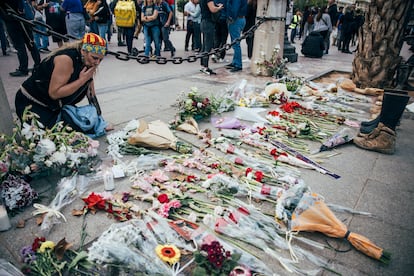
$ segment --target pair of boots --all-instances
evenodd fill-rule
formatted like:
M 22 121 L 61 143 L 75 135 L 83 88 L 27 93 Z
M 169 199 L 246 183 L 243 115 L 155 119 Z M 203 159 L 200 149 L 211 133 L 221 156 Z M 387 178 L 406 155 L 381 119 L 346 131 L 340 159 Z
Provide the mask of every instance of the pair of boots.
M 393 154 L 395 151 L 396 135 L 395 130 L 405 109 L 410 97 L 408 96 L 406 91 L 398 90 L 387 90 L 384 94 L 383 102 L 380 115 L 375 119 L 371 121 L 361 123 L 360 133 L 353 140 L 354 144 L 359 147 L 365 149 L 387 154 Z

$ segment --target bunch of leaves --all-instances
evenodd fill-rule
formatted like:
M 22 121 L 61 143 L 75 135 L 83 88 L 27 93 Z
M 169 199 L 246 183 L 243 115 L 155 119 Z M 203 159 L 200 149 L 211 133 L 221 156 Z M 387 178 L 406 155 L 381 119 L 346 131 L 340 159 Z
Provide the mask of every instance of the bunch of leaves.
M 193 275 L 229 275 L 232 270 L 236 267 L 241 256 L 240 254 L 232 253 L 230 251 L 226 251 L 222 245 L 217 241 L 213 241 L 209 244 L 202 244 L 201 249 L 194 253 L 195 262 L 197 263 L 197 267 L 193 270 Z

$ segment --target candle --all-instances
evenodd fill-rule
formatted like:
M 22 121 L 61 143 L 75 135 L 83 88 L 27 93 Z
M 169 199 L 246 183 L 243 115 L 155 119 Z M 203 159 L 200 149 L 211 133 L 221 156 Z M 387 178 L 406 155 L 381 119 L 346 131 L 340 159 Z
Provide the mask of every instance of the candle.
M 4 205 L 0 204 L 0 231 L 5 231 L 11 228 L 11 226 L 10 221 L 8 216 L 7 211 Z

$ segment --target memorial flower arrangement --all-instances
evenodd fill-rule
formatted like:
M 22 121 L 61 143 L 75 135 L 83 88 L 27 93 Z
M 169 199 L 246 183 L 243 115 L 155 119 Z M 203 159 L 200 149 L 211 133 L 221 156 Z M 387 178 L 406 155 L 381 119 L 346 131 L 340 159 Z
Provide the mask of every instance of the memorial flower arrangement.
M 229 275 L 232 271 L 238 264 L 238 262 L 241 256 L 240 254 L 232 253 L 224 248 L 218 241 L 213 241 L 209 244 L 205 243 L 201 245 L 200 250 L 194 253 L 195 262 L 197 263 L 197 267 L 193 270 L 193 275 Z
M 183 122 L 187 117 L 193 117 L 196 121 L 210 116 L 213 112 L 213 106 L 210 98 L 199 95 L 197 87 L 192 87 L 190 92 L 189 92 L 178 99 L 178 107 L 180 118 Z
M 286 75 L 288 70 L 286 66 L 287 60 L 287 59 L 282 58 L 279 54 L 280 49 L 280 45 L 276 45 L 273 50 L 270 59 L 267 59 L 266 54 L 262 51 L 260 52 L 260 56 L 258 60 L 255 61 L 256 65 L 258 66 L 257 71 L 257 75 L 270 76 L 280 78 L 284 75 Z
M 39 275 L 43 276 L 52 275 L 61 275 L 64 273 L 80 275 L 87 275 L 93 273 L 93 264 L 87 261 L 87 253 L 84 251 L 76 252 L 71 249 L 72 244 L 68 243 L 64 238 L 56 244 L 52 241 L 48 240 L 44 237 L 36 237 L 31 245 L 26 246 L 21 249 L 20 255 L 24 264 L 21 271 L 26 275 Z
M 33 175 L 44 172 L 57 171 L 63 176 L 70 175 L 76 172 L 83 174 L 90 172 L 95 164 L 99 142 L 92 139 L 82 133 L 74 131 L 72 128 L 65 126 L 60 122 L 50 129 L 45 128 L 38 120 L 38 115 L 26 109 L 23 115 L 23 125 L 16 124 L 12 136 L 0 135 L 0 178 L 8 174 L 19 175 Z

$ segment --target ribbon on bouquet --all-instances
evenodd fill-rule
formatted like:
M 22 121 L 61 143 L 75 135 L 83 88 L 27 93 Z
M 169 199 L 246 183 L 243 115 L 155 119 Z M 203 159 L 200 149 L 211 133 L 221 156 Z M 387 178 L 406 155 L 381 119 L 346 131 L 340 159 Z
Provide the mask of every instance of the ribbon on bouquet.
M 301 160 L 318 168 L 320 169 L 318 171 L 322 173 L 330 176 L 336 179 L 340 179 L 338 178 L 342 177 L 332 172 L 321 166 L 321 165 L 302 154 L 295 150 L 296 149 L 291 148 L 283 143 L 275 140 L 270 140 L 271 144 L 293 155 L 297 158 Z

